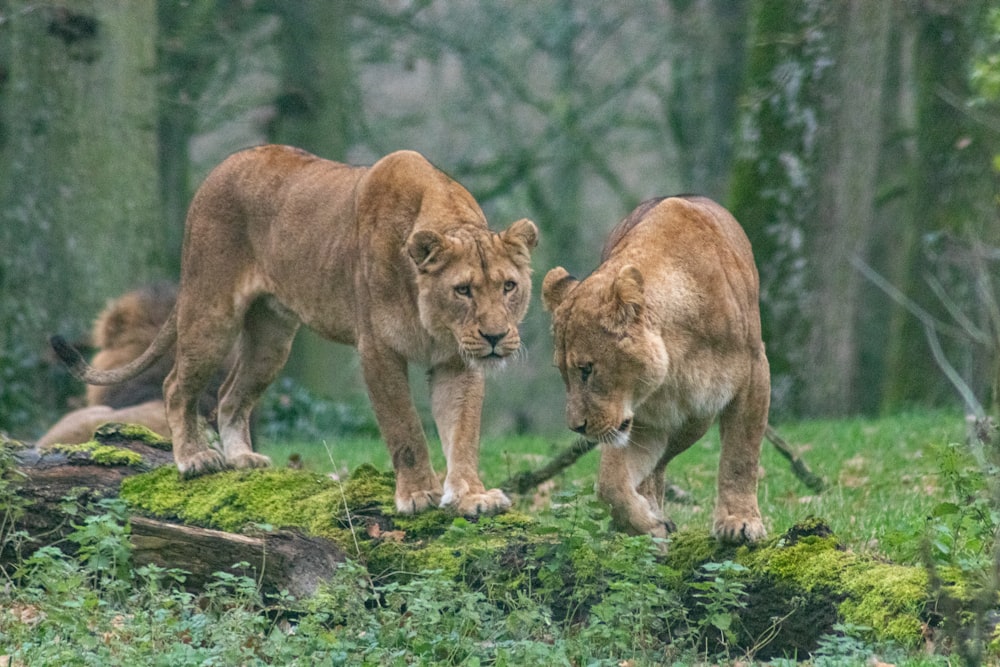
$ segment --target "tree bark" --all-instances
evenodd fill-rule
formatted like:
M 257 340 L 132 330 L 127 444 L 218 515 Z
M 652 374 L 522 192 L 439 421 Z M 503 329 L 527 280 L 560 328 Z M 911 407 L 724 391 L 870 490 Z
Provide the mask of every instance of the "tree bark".
M 119 294 L 139 281 L 162 277 L 164 242 L 157 188 L 156 102 L 154 30 L 135 29 L 156 24 L 154 0 L 119 1 L 73 0 L 56 5 L 17 0 L 6 3 L 0 34 L 0 65 L 5 77 L 0 86 L 0 162 L 3 166 L 0 188 L 0 301 L 0 428 L 25 430 L 40 426 L 42 416 L 65 400 L 67 377 L 47 364 L 49 335 L 59 332 L 73 336 L 82 334 L 106 298 Z
M 905 223 L 887 244 L 890 251 L 888 280 L 937 318 L 948 319 L 941 304 L 929 296 L 925 276 L 932 271 L 927 252 L 927 241 L 938 235 L 951 233 L 982 239 L 997 238 L 995 213 L 996 181 L 988 166 L 991 159 L 987 131 L 961 108 L 970 96 L 968 73 L 969 61 L 979 31 L 987 23 L 981 19 L 988 2 L 973 0 L 960 3 L 918 3 L 908 18 L 915 34 L 912 43 L 913 78 L 909 128 L 913 137 L 913 154 L 906 182 Z M 916 402 L 953 402 L 953 389 L 937 369 L 919 321 L 900 306 L 892 308 L 886 336 L 886 368 L 883 377 L 881 409 L 891 411 Z M 965 365 L 982 362 L 968 359 L 968 347 L 947 345 L 944 353 L 960 368 L 959 357 L 966 356 Z
M 858 384 L 860 372 L 862 279 L 851 263 L 852 256 L 867 258 L 875 219 L 878 188 L 878 157 L 884 143 L 881 117 L 892 10 L 892 3 L 854 0 L 840 4 L 837 27 L 838 39 L 834 48 L 837 70 L 823 106 L 828 122 L 820 121 L 822 142 L 815 186 L 820 200 L 815 219 L 806 235 L 812 267 L 810 284 L 811 298 L 808 351 L 799 372 L 810 379 L 803 386 L 805 409 L 811 415 L 842 415 L 856 413 L 861 406 L 862 387 Z

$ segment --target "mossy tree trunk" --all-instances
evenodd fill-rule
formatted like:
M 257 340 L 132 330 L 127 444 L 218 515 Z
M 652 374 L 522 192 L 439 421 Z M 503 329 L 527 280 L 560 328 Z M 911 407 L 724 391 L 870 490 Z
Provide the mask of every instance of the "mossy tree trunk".
M 986 24 L 982 14 L 990 3 L 979 0 L 965 2 L 917 4 L 906 17 L 914 38 L 904 46 L 911 48 L 913 87 L 908 129 L 912 134 L 912 160 L 905 184 L 905 198 L 900 218 L 906 222 L 896 226 L 886 244 L 889 252 L 887 278 L 913 300 L 943 320 L 948 320 L 943 304 L 929 293 L 925 277 L 934 270 L 928 259 L 928 242 L 941 235 L 968 236 L 996 244 L 998 236 L 995 213 L 996 181 L 990 170 L 991 155 L 987 129 L 965 112 L 964 104 L 970 97 L 968 72 L 975 41 Z M 935 363 L 919 321 L 906 309 L 894 304 L 888 328 L 886 368 L 883 376 L 882 409 L 893 410 L 917 401 L 951 402 L 955 394 Z M 956 366 L 988 371 L 986 360 L 968 359 L 969 347 L 950 346 L 945 338 L 945 352 Z M 956 297 L 964 288 L 960 285 L 948 285 Z
M 307 1 L 275 4 L 275 9 L 283 22 L 277 42 L 282 63 L 281 89 L 275 104 L 276 115 L 271 125 L 269 138 L 273 141 L 297 146 L 327 159 L 346 161 L 353 130 L 361 124 L 357 80 L 350 56 L 348 23 L 351 18 L 352 2 Z M 287 373 L 312 391 L 340 399 L 347 394 L 343 387 L 362 388 L 357 357 L 353 350 L 327 342 L 310 330 L 304 329 L 298 333 L 287 367 Z
M 154 0 L 73 0 L 57 4 L 12 0 L 0 6 L 0 166 L 0 294 L 0 428 L 26 433 L 40 424 L 41 418 L 65 399 L 66 383 L 59 371 L 48 364 L 47 338 L 57 332 L 79 338 L 105 300 L 142 281 L 162 276 L 164 236 L 157 186 L 155 53 L 156 17 Z
M 885 138 L 881 122 L 887 67 L 888 46 L 893 14 L 891 3 L 851 0 L 840 4 L 833 26 L 820 30 L 832 30 L 831 54 L 835 60 L 834 70 L 824 92 L 823 117 L 819 119 L 817 158 L 814 182 L 818 197 L 815 217 L 807 226 L 805 243 L 810 267 L 807 288 L 810 307 L 807 311 L 809 334 L 802 365 L 804 410 L 809 414 L 836 416 L 855 413 L 862 407 L 860 377 L 861 360 L 862 290 L 867 287 L 851 261 L 854 257 L 867 258 L 877 215 L 878 175 L 879 157 Z
M 748 59 L 742 98 L 738 142 L 727 204 L 750 237 L 760 273 L 762 322 L 772 374 L 773 412 L 802 412 L 807 410 L 803 392 L 809 364 L 805 354 L 811 330 L 809 282 L 810 260 L 806 240 L 820 211 L 815 196 L 821 175 L 819 128 L 828 121 L 827 92 L 837 81 L 833 26 L 838 25 L 836 12 L 841 3 L 788 0 L 758 0 L 752 4 Z

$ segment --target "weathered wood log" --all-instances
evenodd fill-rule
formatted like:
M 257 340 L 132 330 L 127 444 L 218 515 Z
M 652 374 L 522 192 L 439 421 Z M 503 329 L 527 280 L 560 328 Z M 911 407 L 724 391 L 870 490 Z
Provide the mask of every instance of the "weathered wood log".
M 181 568 L 188 572 L 185 583 L 187 587 L 201 591 L 217 572 L 234 572 L 236 564 L 247 563 L 247 570 L 254 574 L 265 592 L 287 591 L 300 599 L 315 593 L 321 583 L 329 580 L 339 563 L 344 562 L 345 554 L 333 541 L 307 536 L 298 531 L 284 530 L 265 532 L 252 536 L 176 524 L 133 515 L 130 521 L 134 563 L 138 566 L 153 563 L 164 568 Z

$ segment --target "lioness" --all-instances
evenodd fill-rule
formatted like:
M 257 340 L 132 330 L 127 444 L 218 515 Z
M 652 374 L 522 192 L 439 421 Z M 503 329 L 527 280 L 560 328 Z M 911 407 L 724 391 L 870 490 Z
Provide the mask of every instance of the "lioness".
M 172 348 L 147 369 L 126 381 L 113 386 L 87 386 L 86 406 L 69 412 L 48 429 L 35 444 L 43 448 L 53 444 L 72 444 L 85 442 L 91 439 L 97 427 L 106 422 L 119 422 L 140 424 L 167 438 L 171 436 L 166 420 L 163 398 L 163 382 L 175 361 Z M 90 364 L 99 371 L 116 368 L 137 358 L 151 343 L 159 329 L 168 318 L 176 300 L 177 288 L 173 283 L 160 282 L 132 290 L 110 301 L 94 321 L 90 338 L 97 351 Z M 221 373 L 216 375 L 201 396 L 201 413 L 211 418 L 216 408 L 216 395 L 222 380 Z
M 270 459 L 252 450 L 248 419 L 255 402 L 284 365 L 295 333 L 302 322 L 331 340 L 356 346 L 378 423 L 391 455 L 396 474 L 395 504 L 399 512 L 415 512 L 439 504 L 467 515 L 505 510 L 511 503 L 499 489 L 486 490 L 478 475 L 478 447 L 485 369 L 499 366 L 521 346 L 518 330 L 530 297 L 530 251 L 537 243 L 537 227 L 522 219 L 501 233 L 489 232 L 484 214 L 470 193 L 414 151 L 396 151 L 369 167 L 356 167 L 325 160 L 293 147 L 269 145 L 234 153 L 212 171 L 194 196 L 187 218 L 177 305 L 149 348 L 134 362 L 112 372 L 94 372 L 66 345 L 53 341 L 58 353 L 83 380 L 95 384 L 114 384 L 141 372 L 176 340 L 177 359 L 164 385 L 167 419 L 173 435 L 175 460 L 184 478 L 227 468 L 269 466 Z M 432 410 L 448 465 L 443 487 L 430 465 L 428 446 L 408 388 L 407 362 L 429 365 Z M 197 422 L 197 396 L 235 343 L 237 363 L 220 390 L 218 417 L 222 453 L 210 448 Z
M 686 196 L 648 200 L 613 229 L 597 270 L 581 283 L 560 267 L 552 269 L 543 280 L 543 304 L 553 317 L 556 362 L 568 392 L 566 415 L 569 428 L 602 445 L 597 494 L 609 504 L 615 526 L 630 533 L 664 537 L 675 528 L 661 513 L 667 462 L 698 440 L 718 416 L 722 445 L 712 534 L 727 541 L 756 541 L 766 535 L 757 503 L 757 473 L 761 442 L 767 423 L 770 382 L 759 317 L 758 278 L 749 242 L 739 224 L 725 209 L 707 198 Z

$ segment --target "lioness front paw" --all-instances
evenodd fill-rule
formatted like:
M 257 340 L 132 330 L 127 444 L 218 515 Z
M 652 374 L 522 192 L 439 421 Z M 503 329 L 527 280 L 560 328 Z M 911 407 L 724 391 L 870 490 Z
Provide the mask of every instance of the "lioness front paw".
M 445 496 L 441 503 L 441 508 L 446 508 L 463 516 L 489 515 L 503 513 L 511 507 L 511 502 L 501 489 L 492 489 L 479 493 L 466 493 L 460 496 Z
M 431 508 L 437 507 L 441 499 L 441 492 L 436 490 L 422 490 L 416 492 L 401 494 L 397 494 L 395 498 L 396 510 L 401 514 L 413 514 L 424 511 Z
M 766 531 L 760 517 L 745 518 L 731 515 L 723 518 L 716 518 L 713 525 L 712 532 L 713 537 L 722 541 L 734 543 L 755 543 L 766 537 Z
M 268 456 L 252 452 L 249 452 L 226 458 L 226 462 L 230 468 L 239 469 L 265 468 L 272 466 L 272 461 Z
M 226 462 L 221 453 L 213 449 L 207 449 L 190 456 L 176 459 L 176 464 L 182 479 L 189 479 L 203 475 L 223 470 L 227 467 Z

